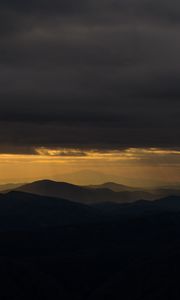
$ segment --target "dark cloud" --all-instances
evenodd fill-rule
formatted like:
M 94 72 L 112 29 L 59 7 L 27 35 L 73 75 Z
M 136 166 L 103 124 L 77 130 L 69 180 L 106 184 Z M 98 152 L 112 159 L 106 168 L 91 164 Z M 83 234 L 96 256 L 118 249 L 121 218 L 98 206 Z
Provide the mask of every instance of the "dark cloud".
M 111 0 L 79 0 L 47 1 L 32 0 L 27 2 L 18 0 L 0 1 L 0 130 L 1 143 L 7 147 L 10 153 L 15 152 L 33 153 L 37 146 L 111 149 L 127 147 L 143 147 L 147 146 L 178 147 L 179 143 L 180 123 L 179 119 L 180 107 L 179 103 L 180 91 L 179 85 L 180 71 L 180 44 L 179 35 L 180 5 L 178 1 L 156 0 L 126 0 L 121 1 Z
M 21 144 L 20 145 L 12 144 L 12 141 L 11 143 L 7 145 L 8 144 L 0 144 L 0 153 L 3 154 L 11 154 L 15 155 L 20 154 L 32 155 L 36 155 L 37 154 L 36 150 L 33 146 L 29 145 L 30 146 L 25 146 Z

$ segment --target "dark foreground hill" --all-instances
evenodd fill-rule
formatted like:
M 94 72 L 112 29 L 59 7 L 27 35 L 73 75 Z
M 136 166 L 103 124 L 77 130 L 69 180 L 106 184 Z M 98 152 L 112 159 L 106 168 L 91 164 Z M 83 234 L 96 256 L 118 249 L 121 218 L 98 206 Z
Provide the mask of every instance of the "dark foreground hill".
M 148 192 L 140 191 L 126 191 L 116 192 L 108 188 L 96 188 L 98 189 L 88 187 L 84 187 L 71 184 L 63 182 L 58 182 L 47 180 L 42 180 L 21 186 L 16 190 L 20 191 L 45 196 L 53 197 L 57 197 L 71 200 L 72 201 L 92 204 L 90 203 L 113 202 L 122 203 L 127 202 L 131 202 L 136 201 L 140 199 L 152 199 L 152 195 Z
M 94 222 L 97 218 L 96 210 L 83 204 L 71 202 L 67 200 L 56 198 L 39 196 L 31 194 L 20 192 L 11 192 L 7 194 L 0 195 L 0 230 L 7 229 L 15 230 L 16 229 L 33 229 L 50 227 L 55 226 L 62 226 L 90 222 Z
M 41 300 L 45 299 L 62 300 L 117 300 L 121 299 L 134 300 L 159 300 L 180 299 L 179 279 L 180 275 L 180 197 L 171 197 L 150 203 L 140 201 L 135 204 L 124 205 L 126 214 L 121 205 L 113 209 L 123 212 L 115 215 L 109 210 L 103 213 L 108 218 L 102 218 L 99 214 L 99 207 L 90 207 L 77 203 L 73 203 L 66 200 L 14 192 L 0 196 L 0 299 L 7 300 Z
M 179 299 L 180 295 L 179 283 L 180 269 L 180 214 L 164 214 L 144 217 L 108 223 L 84 224 L 50 228 L 28 231 L 22 230 L 0 232 L 0 299 L 20 299 L 51 299 L 72 300 L 133 299 L 139 300 L 160 299 Z
M 39 195 L 15 191 L 0 195 L 0 230 L 7 229 L 13 230 L 18 228 L 21 229 L 33 229 L 73 225 L 76 224 L 109 222 L 123 220 L 121 219 L 137 218 L 148 215 L 146 214 L 152 215 L 166 213 L 175 213 L 180 212 L 180 198 L 176 196 L 173 196 L 154 201 L 147 201 L 143 200 L 132 203 L 121 204 L 117 203 L 106 202 L 89 205 L 58 198 L 41 196 Z
M 125 272 L 120 272 L 116 274 L 106 281 L 106 283 L 94 292 L 87 300 L 106 300 L 110 299 L 117 300 L 121 299 L 132 300 L 132 299 L 139 300 L 154 300 L 169 299 L 178 300 L 180 295 L 180 288 L 179 284 L 178 279 L 180 275 L 180 258 L 179 253 L 171 254 L 166 253 L 165 256 L 163 252 L 162 256 L 156 256 L 149 258 L 146 260 L 141 260 L 128 266 Z

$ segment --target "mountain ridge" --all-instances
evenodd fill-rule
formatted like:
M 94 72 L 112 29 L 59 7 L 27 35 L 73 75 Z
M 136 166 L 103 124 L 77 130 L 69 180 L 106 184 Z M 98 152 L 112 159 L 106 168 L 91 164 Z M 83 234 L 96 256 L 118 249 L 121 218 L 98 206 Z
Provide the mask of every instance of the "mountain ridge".
M 57 226 L 65 226 L 69 225 L 82 223 L 93 222 L 97 219 L 98 215 L 97 211 L 92 207 L 79 203 L 72 202 L 68 200 L 58 198 L 41 196 L 17 191 L 12 191 L 6 194 L 0 194 L 0 229 L 3 228 L 8 229 L 10 228 L 14 230 L 18 228 L 22 229 L 33 228 L 33 227 L 38 228 Z
M 147 200 L 152 199 L 152 195 L 150 193 L 142 191 L 127 191 L 115 192 L 108 188 L 99 188 L 95 189 L 85 186 L 79 186 L 64 182 L 59 182 L 45 179 L 47 180 L 42 180 L 30 183 L 22 186 L 15 190 L 45 196 L 49 196 L 68 199 L 69 200 L 77 202 L 90 204 L 93 203 L 98 203 L 107 201 L 123 203 L 121 202 L 131 202 L 139 200 L 140 198 L 144 198 Z

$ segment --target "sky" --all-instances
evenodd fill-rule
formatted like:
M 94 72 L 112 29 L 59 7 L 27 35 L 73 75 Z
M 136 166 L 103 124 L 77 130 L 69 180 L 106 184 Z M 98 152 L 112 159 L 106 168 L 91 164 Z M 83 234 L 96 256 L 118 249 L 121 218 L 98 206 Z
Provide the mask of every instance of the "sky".
M 62 178 L 64 174 L 70 174 L 85 170 L 105 174 L 102 180 L 110 178 L 120 182 L 141 184 L 145 182 L 164 183 L 180 182 L 180 174 L 180 39 L 179 35 L 180 23 L 180 3 L 176 0 L 43 0 L 0 0 L 0 171 L 0 182 L 23 181 L 46 177 Z M 93 174 L 89 180 L 96 180 Z

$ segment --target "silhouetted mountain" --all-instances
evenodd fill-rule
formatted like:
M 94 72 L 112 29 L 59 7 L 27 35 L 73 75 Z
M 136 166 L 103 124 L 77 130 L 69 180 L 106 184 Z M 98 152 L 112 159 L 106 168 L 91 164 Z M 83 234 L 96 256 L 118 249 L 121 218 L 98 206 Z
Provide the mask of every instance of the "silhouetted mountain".
M 17 189 L 19 191 L 40 195 L 47 196 L 56 197 L 68 199 L 72 201 L 92 204 L 90 203 L 113 202 L 117 202 L 119 203 L 136 201 L 140 199 L 148 199 L 146 200 L 152 199 L 152 195 L 150 193 L 142 191 L 136 191 L 130 192 L 132 191 L 115 192 L 107 188 L 101 188 L 95 189 L 74 185 L 68 183 L 51 181 L 49 180 L 41 180 L 43 181 L 38 181 L 28 184 L 24 185 Z
M 152 214 L 164 213 L 171 212 L 180 212 L 180 197 L 176 196 L 172 196 L 165 198 L 154 201 L 147 201 L 141 200 L 134 203 L 121 204 L 115 203 L 108 203 L 108 202 L 95 205 L 94 205 L 99 211 L 105 215 L 110 216 L 114 218 L 125 217 L 129 217 L 127 218 L 134 216 L 146 215 L 147 213 Z
M 115 192 L 121 192 L 128 191 L 133 192 L 131 191 L 136 191 L 139 189 L 131 187 L 121 184 L 112 182 L 106 182 L 106 183 L 98 185 L 92 185 L 86 186 L 93 189 L 109 189 Z
M 91 185 L 87 186 L 88 188 L 97 189 L 102 189 L 104 188 L 109 189 L 115 192 L 132 192 L 134 197 L 134 199 L 156 200 L 159 199 L 173 195 L 176 196 L 180 196 L 180 188 L 177 184 L 173 186 L 165 187 L 167 186 L 156 188 L 157 189 L 151 188 L 153 189 L 146 188 L 148 189 L 138 188 L 132 187 L 124 185 L 117 183 L 112 182 L 108 182 L 103 184 L 97 185 Z
M 169 188 L 171 187 L 167 188 L 169 187 L 164 188 L 166 187 L 162 188 L 161 188 L 149 190 L 150 193 L 155 195 L 154 196 L 155 199 L 160 198 L 167 197 L 171 195 L 180 196 L 180 189 L 176 187 L 172 188 L 173 187 Z
M 100 183 L 105 182 L 108 180 L 114 180 L 114 175 L 109 174 L 105 174 L 105 173 L 93 170 L 87 169 L 85 170 L 81 170 L 76 172 L 70 173 L 65 173 L 60 175 L 56 174 L 56 175 L 54 178 L 54 180 L 61 181 L 69 182 L 74 184 L 77 185 L 88 185 L 89 183 L 96 184 L 102 184 Z
M 76 203 L 61 199 L 41 196 L 37 195 L 20 192 L 11 192 L 7 194 L 0 195 L 0 229 L 4 229 L 8 228 L 15 229 L 19 228 L 23 229 L 30 228 L 42 228 L 52 226 L 62 226 L 66 225 L 82 223 L 91 222 L 97 219 L 97 215 L 95 209 L 82 204 Z
M 11 192 L 0 196 L 0 299 L 23 300 L 37 299 L 86 300 L 146 299 L 159 300 L 180 299 L 179 283 L 180 269 L 180 197 L 174 196 L 150 202 L 146 201 L 140 201 L 128 204 L 104 203 L 92 207 L 61 199 L 17 192 Z M 102 217 L 101 211 L 103 211 L 105 217 Z
M 154 214 L 172 212 L 180 212 L 180 197 L 173 196 L 154 201 L 147 201 L 143 200 L 132 203 L 123 204 L 107 202 L 94 204 L 93 206 L 88 206 L 83 204 L 62 199 L 20 192 L 12 192 L 0 195 L 0 226 L 21 227 L 19 228 L 34 227 L 61 226 L 86 222 L 102 221 L 102 217 L 119 219 L 120 218 L 144 215 L 148 214 Z

